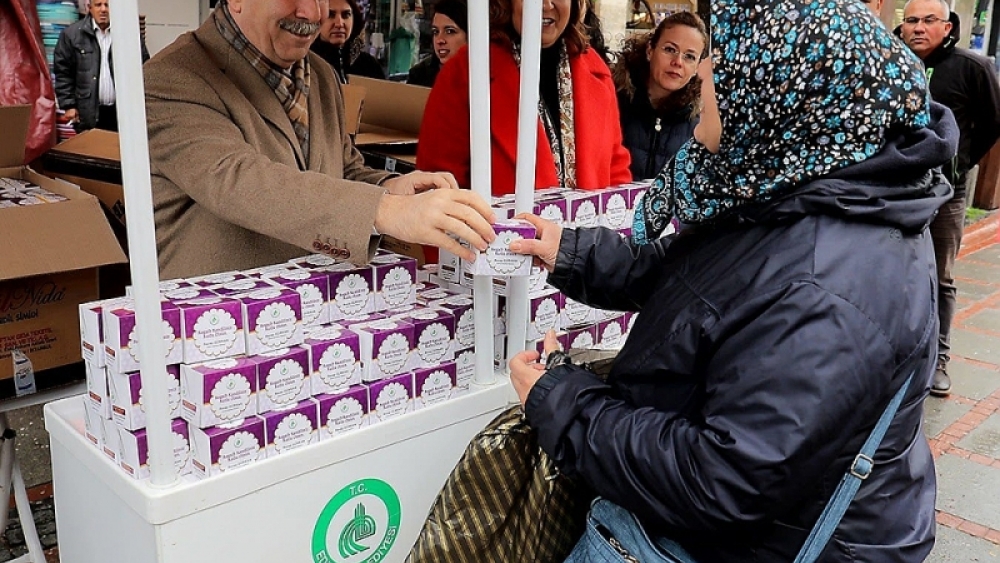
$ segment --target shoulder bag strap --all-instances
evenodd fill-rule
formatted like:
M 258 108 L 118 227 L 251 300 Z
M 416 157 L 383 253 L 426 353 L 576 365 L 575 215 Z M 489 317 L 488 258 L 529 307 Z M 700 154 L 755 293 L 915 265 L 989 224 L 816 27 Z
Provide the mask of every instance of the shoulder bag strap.
M 888 405 L 848 470 L 843 477 L 833 495 L 814 526 L 796 558 L 794 563 L 814 563 L 823 551 L 846 512 L 862 483 L 871 473 L 874 467 L 873 458 L 893 419 L 914 377 L 914 371 L 907 379 Z

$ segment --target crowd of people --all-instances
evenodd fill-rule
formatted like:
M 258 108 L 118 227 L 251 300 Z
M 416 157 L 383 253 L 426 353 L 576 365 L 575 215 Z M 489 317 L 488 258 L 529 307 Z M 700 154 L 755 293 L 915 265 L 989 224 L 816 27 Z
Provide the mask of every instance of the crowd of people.
M 909 0 L 897 38 L 873 13 L 881 3 L 850 0 L 713 0 L 711 29 L 694 13 L 674 14 L 606 58 L 595 34 L 600 26 L 588 0 L 544 0 L 535 186 L 597 189 L 645 178 L 653 183 L 638 205 L 631 239 L 602 228 L 570 230 L 528 214 L 540 236 L 512 244 L 512 251 L 533 255 L 564 294 L 595 307 L 641 313 L 606 380 L 575 364 L 548 338 L 546 362 L 532 350 L 510 360 L 511 379 L 542 447 L 563 473 L 585 482 L 597 494 L 587 532 L 568 561 L 792 561 L 846 473 L 866 477 L 818 561 L 924 561 L 934 542 L 935 478 L 932 455 L 920 429 L 927 392 L 948 393 L 948 336 L 955 296 L 951 268 L 960 242 L 968 171 L 1000 139 L 1000 86 L 988 60 L 955 46 L 957 19 L 944 0 Z M 355 0 L 225 0 L 196 32 L 182 36 L 144 65 L 157 241 L 162 276 L 181 277 L 264 266 L 314 251 L 361 264 L 370 260 L 382 234 L 475 258 L 455 237 L 481 250 L 494 239 L 494 212 L 470 187 L 470 63 L 466 9 L 463 0 L 439 0 L 432 10 L 433 55 L 413 69 L 411 82 L 431 87 L 418 143 L 417 172 L 401 175 L 367 168 L 344 125 L 341 87 L 352 73 L 379 77 L 383 69 L 361 49 L 363 17 Z M 514 191 L 522 0 L 490 0 L 492 191 L 496 196 Z M 890 419 L 871 454 L 858 453 L 882 415 Z M 673 219 L 683 224 L 679 235 L 660 236 Z

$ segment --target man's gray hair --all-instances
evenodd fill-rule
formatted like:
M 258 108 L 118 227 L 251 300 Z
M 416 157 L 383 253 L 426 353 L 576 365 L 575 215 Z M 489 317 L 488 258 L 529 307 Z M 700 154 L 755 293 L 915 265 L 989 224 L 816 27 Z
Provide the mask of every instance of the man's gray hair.
M 949 20 L 951 12 L 951 8 L 949 4 L 946 0 L 936 0 L 942 8 L 944 12 L 944 20 L 947 21 Z M 904 6 L 904 13 L 908 7 L 909 8 L 910 4 L 917 1 L 924 1 L 922 0 L 908 0 Z

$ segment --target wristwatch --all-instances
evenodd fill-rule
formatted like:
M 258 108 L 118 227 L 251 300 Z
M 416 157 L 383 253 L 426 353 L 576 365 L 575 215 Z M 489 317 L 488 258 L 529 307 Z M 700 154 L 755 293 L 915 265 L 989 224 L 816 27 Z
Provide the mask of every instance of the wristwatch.
M 556 350 L 549 353 L 545 363 L 546 371 L 553 369 L 560 366 L 573 363 L 569 354 L 562 350 Z

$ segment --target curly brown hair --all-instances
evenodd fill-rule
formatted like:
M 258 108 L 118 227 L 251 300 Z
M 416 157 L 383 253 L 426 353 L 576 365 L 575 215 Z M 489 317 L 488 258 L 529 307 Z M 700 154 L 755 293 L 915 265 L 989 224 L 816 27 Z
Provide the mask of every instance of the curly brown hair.
M 703 60 L 708 54 L 709 37 L 704 21 L 696 14 L 689 12 L 677 12 L 663 19 L 652 33 L 626 40 L 613 70 L 613 74 L 617 91 L 626 93 L 632 99 L 636 88 L 646 88 L 650 74 L 650 65 L 647 55 L 649 46 L 657 44 L 664 31 L 679 26 L 685 26 L 697 30 L 703 38 L 705 46 L 701 54 Z M 688 106 L 693 106 L 692 118 L 700 112 L 700 100 L 702 80 L 695 74 L 688 84 L 664 100 L 656 109 L 660 111 L 670 111 Z
M 513 24 L 514 9 L 512 0 L 489 0 L 490 36 L 492 41 L 509 46 L 519 41 L 519 35 Z M 576 54 L 584 52 L 589 47 L 589 37 L 587 29 L 583 22 L 586 11 L 586 0 L 571 0 L 570 19 L 561 37 L 565 44 L 569 53 Z

